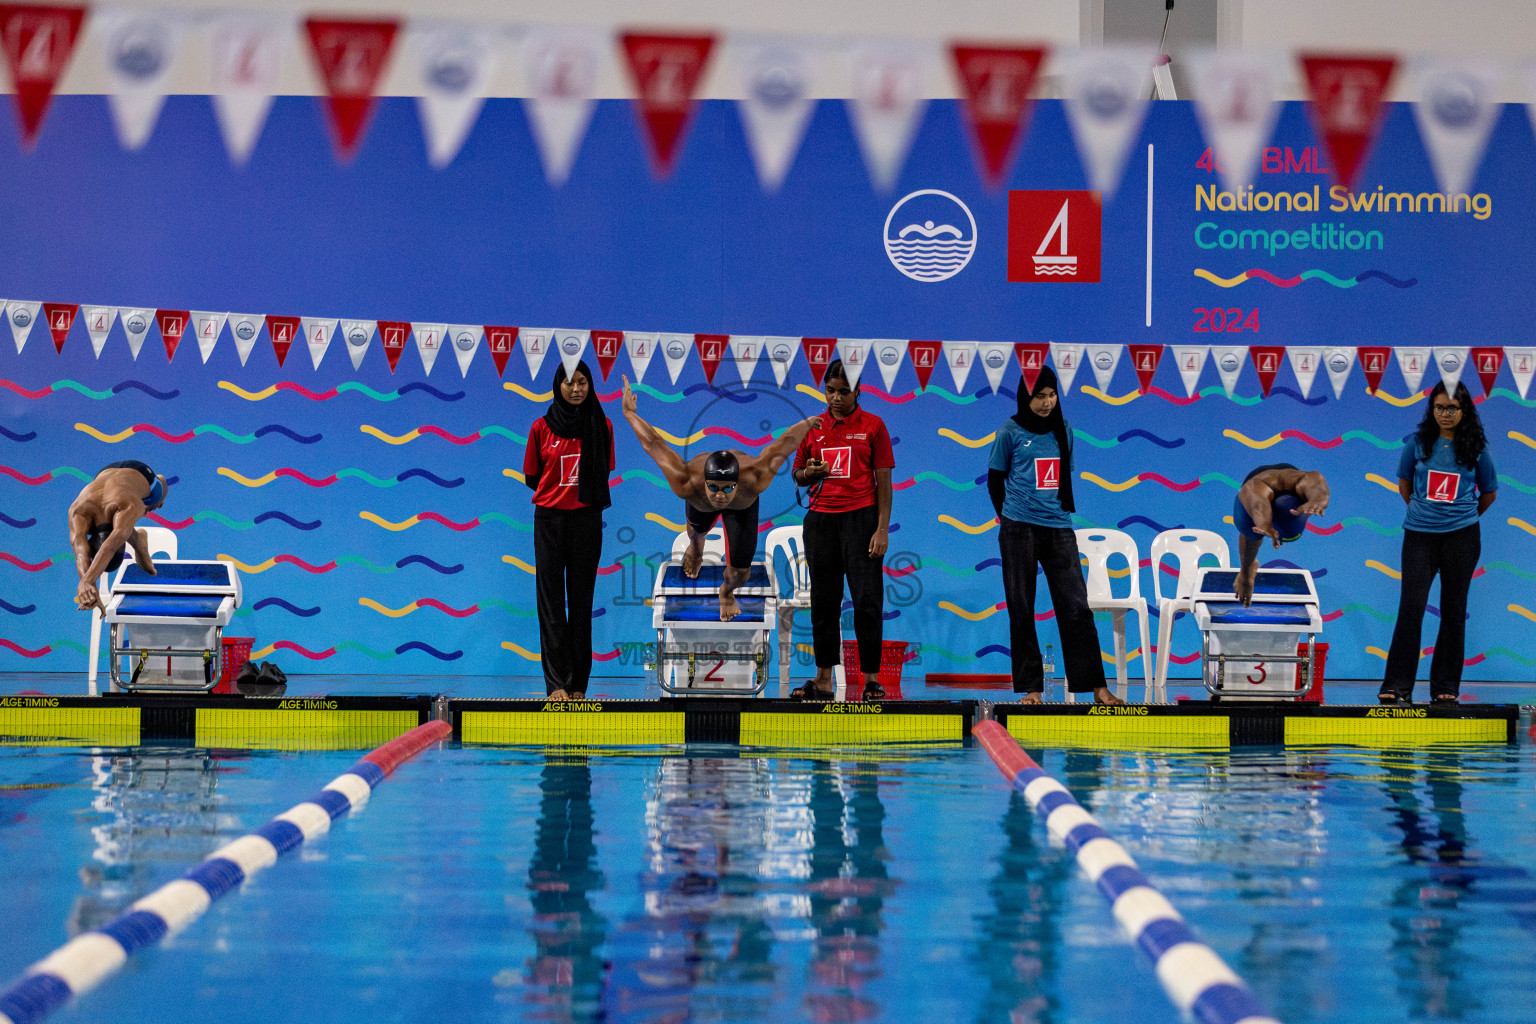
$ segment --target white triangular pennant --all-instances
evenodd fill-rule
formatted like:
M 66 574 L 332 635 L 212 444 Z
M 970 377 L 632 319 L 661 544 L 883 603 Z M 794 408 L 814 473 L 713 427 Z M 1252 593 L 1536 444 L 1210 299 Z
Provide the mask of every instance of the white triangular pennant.
M 997 394 L 1013 353 L 1013 345 L 1009 342 L 984 342 L 977 345 L 977 361 L 982 365 L 993 394 Z
M 230 332 L 234 339 L 241 365 L 245 366 L 249 356 L 264 325 L 265 317 L 260 314 L 249 314 L 229 313 L 227 319 Z
M 812 63 L 819 51 L 799 38 L 735 40 L 733 50 L 742 78 L 743 98 L 738 101 L 738 107 L 761 186 L 767 192 L 777 192 L 794 161 L 817 101 L 809 94 L 815 75 Z
M 543 362 L 553 345 L 554 339 L 554 329 L 522 327 L 518 333 L 518 343 L 523 350 L 530 377 L 536 380 Z
M 1085 360 L 1092 369 L 1098 389 L 1107 394 L 1123 351 L 1123 344 L 1114 344 L 1089 344 L 1085 346 Z
M 439 323 L 412 322 L 412 331 L 424 369 L 425 375 L 429 376 L 443 345 L 446 325 Z
M 1433 353 L 1434 361 L 1439 370 L 1442 380 L 1445 384 L 1447 392 L 1453 396 L 1468 361 L 1469 347 L 1465 346 L 1458 347 L 1454 346 L 1446 347 L 1436 346 Z
M 1235 389 L 1243 368 L 1248 361 L 1248 350 L 1246 346 L 1212 346 L 1211 353 L 1224 388 L 1229 399 L 1235 395 Z
M 870 177 L 877 190 L 890 191 L 897 179 L 927 105 L 926 79 L 938 53 L 934 46 L 920 42 L 874 41 L 854 45 L 850 52 L 851 83 L 848 103 L 851 119 Z
M 18 355 L 22 352 L 25 344 L 37 319 L 41 306 L 41 302 L 26 302 L 12 299 L 5 307 L 6 317 L 10 324 Z
M 337 319 L 329 319 L 305 317 L 301 321 L 308 349 L 314 369 L 318 370 L 320 364 L 333 339 L 338 323 Z
M 1332 346 L 1324 348 L 1322 358 L 1330 380 L 1336 399 L 1342 399 L 1343 391 L 1355 362 L 1356 350 L 1351 346 Z
M 108 335 L 117 317 L 117 308 L 106 306 L 82 306 L 81 317 L 92 343 L 95 355 L 99 359 Z
M 428 23 L 419 27 L 413 25 L 412 37 L 418 59 L 420 86 L 417 103 L 427 141 L 429 160 L 433 167 L 441 169 L 451 163 L 463 145 L 478 118 L 497 64 L 497 37 L 489 30 L 471 26 Z
M 837 358 L 842 361 L 845 375 L 850 387 L 856 387 L 870 358 L 872 343 L 871 339 L 838 338 L 836 344 Z
M 885 390 L 889 393 L 894 391 L 895 383 L 907 351 L 908 339 L 877 339 L 872 342 L 870 358 L 879 367 Z
M 1278 99 L 1280 84 L 1286 65 L 1283 57 L 1275 52 L 1236 50 L 1200 50 L 1185 55 L 1184 62 L 1194 88 L 1195 110 L 1206 140 L 1214 152 L 1221 180 L 1227 190 L 1238 193 L 1250 184 L 1257 170 L 1262 152 L 1271 135 L 1280 110 Z
M 764 353 L 768 359 L 773 370 L 777 387 L 783 388 L 787 378 L 787 374 L 801 348 L 801 341 L 798 337 L 766 336 L 762 339 Z
M 557 329 L 554 333 L 554 342 L 568 378 L 575 371 L 588 345 L 590 332 L 586 330 L 575 330 Z
M 1058 379 L 1060 397 L 1064 398 L 1069 394 L 1075 377 L 1083 362 L 1086 349 L 1085 344 L 1050 342 L 1051 357 Z
M 521 61 L 527 77 L 528 94 L 523 101 L 548 181 L 555 186 L 563 184 L 568 178 L 595 108 L 594 87 L 600 62 L 610 55 L 611 42 L 597 29 L 537 27 L 526 29 L 521 46 Z
M 1186 390 L 1186 397 L 1193 397 L 1209 353 L 1209 345 L 1171 345 L 1170 350 Z
M 943 341 L 942 348 L 945 359 L 950 368 L 956 395 L 963 395 L 968 376 L 976 357 L 976 344 L 971 342 L 959 342 Z
M 360 368 L 360 363 L 366 354 L 377 329 L 377 322 L 373 320 L 342 320 L 340 326 L 341 335 L 346 341 L 348 354 L 355 370 Z
M 155 318 L 155 310 L 150 308 L 119 308 L 119 315 L 130 349 L 132 358 L 136 361 L 149 329 Z
M 655 333 L 637 332 L 624 332 L 624 343 L 636 384 L 642 382 L 646 371 L 658 347 L 659 336 Z
M 262 131 L 277 89 L 284 57 L 294 35 L 292 19 L 283 16 L 237 13 L 214 15 L 209 27 L 212 58 L 213 104 L 223 139 L 232 162 L 240 166 L 247 162 Z
M 1061 70 L 1066 114 L 1091 186 L 1109 196 L 1115 192 L 1146 113 L 1151 86 L 1154 51 L 1151 47 L 1128 46 L 1058 52 L 1057 59 Z
M 749 384 L 756 365 L 762 353 L 763 338 L 758 336 L 731 335 L 729 345 L 729 350 L 738 370 L 743 385 Z
M 482 325 L 465 324 L 467 325 L 449 325 L 447 335 L 451 340 L 461 373 L 461 377 L 467 379 L 468 369 L 484 337 L 484 330 Z
M 1516 383 L 1521 398 L 1525 399 L 1533 377 L 1536 373 L 1536 347 L 1514 347 L 1504 346 L 1506 363 Z
M 165 99 L 167 85 L 179 46 L 182 24 L 177 16 L 161 12 L 120 8 L 106 8 L 92 11 L 92 27 L 104 55 L 110 91 L 108 97 L 120 143 L 125 149 L 136 150 L 143 146 L 151 134 Z
M 1502 105 L 1495 102 L 1495 93 L 1503 81 L 1503 68 L 1493 61 L 1473 57 L 1422 57 L 1414 62 L 1415 115 L 1421 135 L 1441 189 L 1449 196 L 1467 191 L 1474 179 Z
M 191 311 L 191 327 L 196 331 L 196 337 L 203 363 L 206 364 L 223 330 L 228 313 Z
M 1319 346 L 1288 346 L 1286 350 L 1289 363 L 1299 385 L 1303 399 L 1308 398 L 1316 375 L 1323 358 L 1323 349 Z
M 668 369 L 671 382 L 674 386 L 693 346 L 693 334 L 660 334 L 659 344 Z
M 1421 391 L 1422 379 L 1430 364 L 1431 348 L 1414 345 L 1413 347 L 1398 347 L 1393 350 L 1409 394 Z

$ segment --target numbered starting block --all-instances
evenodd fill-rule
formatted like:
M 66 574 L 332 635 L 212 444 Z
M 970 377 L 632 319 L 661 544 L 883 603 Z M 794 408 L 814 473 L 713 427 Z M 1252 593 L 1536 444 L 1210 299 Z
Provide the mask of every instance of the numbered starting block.
M 1214 699 L 1278 700 L 1299 698 L 1316 678 L 1315 641 L 1322 628 L 1319 600 L 1311 573 L 1301 569 L 1268 569 L 1257 572 L 1252 603 L 1245 608 L 1234 593 L 1236 570 L 1208 567 L 1200 572 L 1193 595 L 1195 620 L 1202 636 L 1202 668 L 1205 687 Z M 1306 654 L 1298 653 L 1304 633 Z
M 718 595 L 725 568 L 717 564 L 703 564 L 696 580 L 685 576 L 680 559 L 674 558 L 660 567 L 652 593 L 653 625 L 657 632 L 656 663 L 659 687 L 668 694 L 749 696 L 760 694 L 764 688 L 770 645 L 777 632 L 777 582 L 771 563 L 753 562 L 747 581 L 734 592 L 742 613 L 730 621 L 720 621 Z
M 151 576 L 129 559 L 118 572 L 103 619 L 109 626 L 109 670 L 113 690 L 210 691 L 222 673 L 222 634 L 242 600 L 241 580 L 233 565 L 218 561 L 155 561 L 156 575 Z

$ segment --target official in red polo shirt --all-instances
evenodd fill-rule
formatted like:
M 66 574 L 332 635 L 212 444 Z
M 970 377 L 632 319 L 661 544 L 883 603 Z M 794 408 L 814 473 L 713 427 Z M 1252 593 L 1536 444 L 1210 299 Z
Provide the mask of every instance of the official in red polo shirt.
M 547 413 L 530 427 L 523 469 L 526 484 L 533 490 L 536 599 L 543 668 L 548 696 L 554 700 L 583 699 L 591 672 L 591 614 L 603 535 L 602 511 L 611 504 L 607 477 L 615 466 L 611 426 L 592 387 L 590 369 L 583 360 L 569 376 L 563 365 L 556 372 L 552 403 Z
M 894 462 L 891 439 L 882 419 L 858 407 L 858 388 L 850 387 L 841 359 L 828 366 L 823 383 L 830 416 L 805 436 L 797 450 L 792 474 L 798 485 L 811 488 L 810 506 L 803 525 L 803 538 L 811 582 L 811 613 L 816 679 L 790 693 L 794 699 L 833 699 L 835 692 L 834 667 L 841 661 L 840 624 L 845 579 L 853 605 L 853 622 L 858 645 L 864 700 L 878 700 L 886 696 L 878 681 L 883 635 L 883 566 L 892 502 L 891 472 Z M 849 679 L 850 696 L 856 685 Z

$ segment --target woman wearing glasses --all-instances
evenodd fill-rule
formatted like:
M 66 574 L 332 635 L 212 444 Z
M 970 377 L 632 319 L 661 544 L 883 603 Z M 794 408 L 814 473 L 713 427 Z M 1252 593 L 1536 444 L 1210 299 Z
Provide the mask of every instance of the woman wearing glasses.
M 1436 573 L 1441 577 L 1440 622 L 1430 669 L 1430 693 L 1433 701 L 1451 703 L 1458 699 L 1464 656 L 1467 595 L 1481 553 L 1479 518 L 1496 499 L 1497 477 L 1480 418 L 1466 385 L 1458 383 L 1452 396 L 1442 380 L 1431 392 L 1429 409 L 1399 458 L 1398 489 L 1407 506 L 1402 550 L 1400 603 L 1379 699 L 1384 704 L 1411 701 L 1420 653 L 1421 626 L 1431 586 Z

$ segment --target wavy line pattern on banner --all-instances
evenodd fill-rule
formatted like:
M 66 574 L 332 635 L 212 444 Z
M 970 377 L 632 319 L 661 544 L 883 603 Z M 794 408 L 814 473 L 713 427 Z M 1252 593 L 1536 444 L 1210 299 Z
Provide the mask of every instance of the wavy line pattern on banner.
M 1529 495 L 1536 494 L 1536 486 L 1528 485 L 1511 476 L 1504 474 L 1498 474 L 1497 478 L 1500 484 L 1509 486 L 1523 494 Z
M 1239 482 L 1224 474 L 1215 472 L 1204 474 L 1192 481 L 1181 483 L 1170 480 L 1156 473 L 1144 472 L 1119 483 L 1113 483 L 1088 471 L 1079 474 L 1080 478 L 1112 492 L 1123 492 L 1145 482 L 1153 482 L 1172 490 L 1183 493 L 1191 491 L 1209 482 L 1219 482 L 1224 483 L 1236 490 L 1241 486 Z
M 975 526 L 969 525 L 947 514 L 942 514 L 937 517 L 938 522 L 948 525 L 973 536 L 983 534 L 997 527 L 996 519 L 989 519 Z
M 394 391 L 381 392 L 357 381 L 348 381 L 323 392 L 314 392 L 296 383 L 288 381 L 279 382 L 256 392 L 248 391 L 229 381 L 218 381 L 218 387 L 248 401 L 263 401 L 281 392 L 291 392 L 313 401 L 327 401 L 349 392 L 357 392 L 375 401 L 392 402 L 408 394 L 419 391 L 444 402 L 456 402 L 465 398 L 465 392 L 444 392 L 422 382 L 411 382 Z
M 462 532 L 492 523 L 500 523 L 506 525 L 519 532 L 532 532 L 533 524 L 520 521 L 500 512 L 488 512 L 462 523 L 450 519 L 437 512 L 426 511 L 418 513 L 399 522 L 391 522 L 369 511 L 359 511 L 359 517 L 392 532 L 399 532 L 424 522 L 436 523 L 456 532 Z
M 277 510 L 260 513 L 252 521 L 234 520 L 220 512 L 212 510 L 203 510 L 186 519 L 175 521 L 167 519 L 155 512 L 147 513 L 146 518 L 163 527 L 177 531 L 188 528 L 196 523 L 207 521 L 217 522 L 231 529 L 242 531 L 269 521 L 279 521 L 301 531 L 312 531 L 323 525 L 321 520 L 303 521 Z
M 313 661 L 324 660 L 344 651 L 355 651 L 376 660 L 389 660 L 417 649 L 440 661 L 453 661 L 463 657 L 464 651 L 440 651 L 424 642 L 415 640 L 404 642 L 391 651 L 376 651 L 356 641 L 343 641 L 323 650 L 312 651 L 292 641 L 279 640 L 251 654 L 252 661 L 265 657 L 280 649 L 287 650 Z
M 77 422 L 74 426 L 76 430 L 105 443 L 117 444 L 139 433 L 146 433 L 168 443 L 181 444 L 205 434 L 213 434 L 227 441 L 239 444 L 247 444 L 269 434 L 279 433 L 301 444 L 309 445 L 320 442 L 323 438 L 322 434 L 302 435 L 282 425 L 272 424 L 258 428 L 251 434 L 238 435 L 217 424 L 204 424 L 180 434 L 171 434 L 151 424 L 137 424 L 114 434 L 108 434 L 88 424 Z
M 1530 658 L 1504 647 L 1495 647 L 1463 660 L 1464 667 L 1473 667 L 1493 657 L 1505 657 L 1526 668 L 1536 667 L 1536 658 Z M 1388 652 L 1373 645 L 1367 645 L 1365 651 L 1383 661 L 1387 660 Z M 1421 649 L 1420 660 L 1433 654 L 1435 648 L 1431 646 Z
M 404 445 L 425 436 L 435 437 L 457 445 L 465 445 L 494 436 L 503 437 L 523 446 L 527 443 L 527 437 L 498 425 L 485 426 L 470 434 L 461 436 L 453 434 L 438 426 L 426 424 L 413 429 L 402 435 L 391 435 L 367 423 L 359 426 L 360 431 L 392 445 Z
M 312 574 L 328 573 L 342 566 L 356 565 L 375 573 L 383 574 L 392 573 L 411 564 L 420 564 L 443 575 L 454 575 L 464 570 L 464 564 L 442 565 L 424 555 L 415 554 L 406 556 L 393 565 L 379 565 L 357 555 L 343 555 L 323 565 L 313 565 L 289 554 L 279 554 L 254 564 L 248 564 L 231 555 L 219 554 L 215 559 L 233 564 L 243 573 L 255 574 L 265 572 L 281 564 L 294 565 Z M 0 560 L 9 558 L 4 553 L 0 553 Z
M 0 424 L 0 435 L 10 440 L 21 443 L 29 442 L 36 439 L 37 435 L 36 431 L 29 431 L 25 433 L 16 433 Z
M 0 608 L 8 613 L 16 615 L 25 615 L 30 614 L 36 610 L 36 606 L 32 604 L 18 606 L 10 603 L 2 598 L 0 598 Z
M 1509 431 L 1507 436 L 1511 439 L 1516 441 L 1528 447 L 1536 448 L 1536 440 L 1518 431 Z
M 1532 535 L 1536 535 L 1536 527 L 1529 523 L 1517 517 L 1512 517 L 1507 520 L 1508 524 Z
M 1384 440 L 1366 431 L 1360 430 L 1351 430 L 1340 436 L 1329 440 L 1316 439 L 1301 431 L 1288 429 L 1262 440 L 1252 439 L 1233 429 L 1225 429 L 1222 436 L 1235 440 L 1251 449 L 1263 450 L 1278 444 L 1283 440 L 1299 440 L 1314 448 L 1322 450 L 1330 450 L 1352 440 L 1365 440 L 1380 450 L 1396 450 L 1401 448 L 1405 439 Z
M 16 519 L 4 513 L 0 513 L 0 523 L 19 529 L 25 529 L 30 528 L 36 525 L 38 521 L 35 517 L 26 519 Z
M 1143 438 L 1162 448 L 1171 449 L 1183 446 L 1186 442 L 1183 438 L 1167 440 L 1141 428 L 1136 428 L 1124 432 L 1114 439 L 1100 439 L 1081 430 L 1073 429 L 1073 435 L 1076 440 L 1082 441 L 1100 449 L 1109 449 L 1136 438 Z M 996 431 L 979 439 L 971 439 L 947 427 L 940 427 L 937 432 L 941 436 L 949 439 L 967 448 L 978 449 L 992 444 L 996 438 Z
M 1410 288 L 1418 283 L 1416 278 L 1399 280 L 1379 270 L 1367 269 L 1352 277 L 1340 278 L 1322 269 L 1309 269 L 1294 277 L 1281 278 L 1266 270 L 1253 268 L 1231 278 L 1222 278 L 1204 268 L 1196 268 L 1193 273 L 1197 277 L 1226 289 L 1232 288 L 1254 279 L 1262 280 L 1280 288 L 1293 288 L 1309 280 L 1321 280 L 1335 288 L 1348 289 L 1368 280 L 1379 280 L 1398 289 Z
M 0 387 L 6 388 L 23 397 L 34 400 L 41 399 L 53 393 L 65 390 L 72 390 L 88 398 L 95 400 L 104 400 L 128 390 L 136 390 L 158 400 L 164 401 L 174 399 L 180 395 L 180 391 L 175 389 L 168 392 L 162 392 L 142 382 L 134 380 L 124 381 L 105 391 L 93 389 L 73 380 L 63 380 L 57 381 L 40 390 L 31 390 L 5 379 L 0 379 Z
M 519 608 L 506 602 L 494 599 L 484 600 L 459 610 L 433 598 L 418 598 L 397 609 L 391 609 L 367 597 L 358 599 L 358 604 L 391 618 L 401 618 L 423 608 L 431 608 L 455 618 L 465 618 L 483 611 L 498 609 L 519 618 L 536 618 L 536 610 Z M 600 617 L 607 612 L 603 607 L 593 611 L 593 618 Z
M 314 478 L 290 467 L 281 467 L 256 478 L 250 478 L 225 467 L 219 467 L 217 473 L 249 488 L 266 486 L 280 478 L 290 478 L 315 488 L 327 487 L 347 478 L 358 479 L 375 487 L 387 488 L 417 477 L 444 488 L 456 488 L 466 483 L 464 478 L 444 479 L 422 468 L 414 468 L 403 471 L 393 478 L 379 478 L 359 469 L 348 467 L 322 478 Z M 0 467 L 1 473 L 6 467 Z
M 256 602 L 252 607 L 251 611 L 260 611 L 269 607 L 279 608 L 300 617 L 313 617 L 321 612 L 321 607 L 304 608 L 297 606 L 282 598 L 276 597 L 266 597 Z
M 94 477 L 74 467 L 66 466 L 60 466 L 39 476 L 28 476 L 11 467 L 0 465 L 0 473 L 29 486 L 39 486 L 64 477 L 71 477 L 88 483 Z
M 922 482 L 936 482 L 953 491 L 962 492 L 972 490 L 987 480 L 985 474 L 972 481 L 955 481 L 939 473 L 925 470 L 906 480 L 892 484 L 894 491 L 901 491 L 909 489 Z

